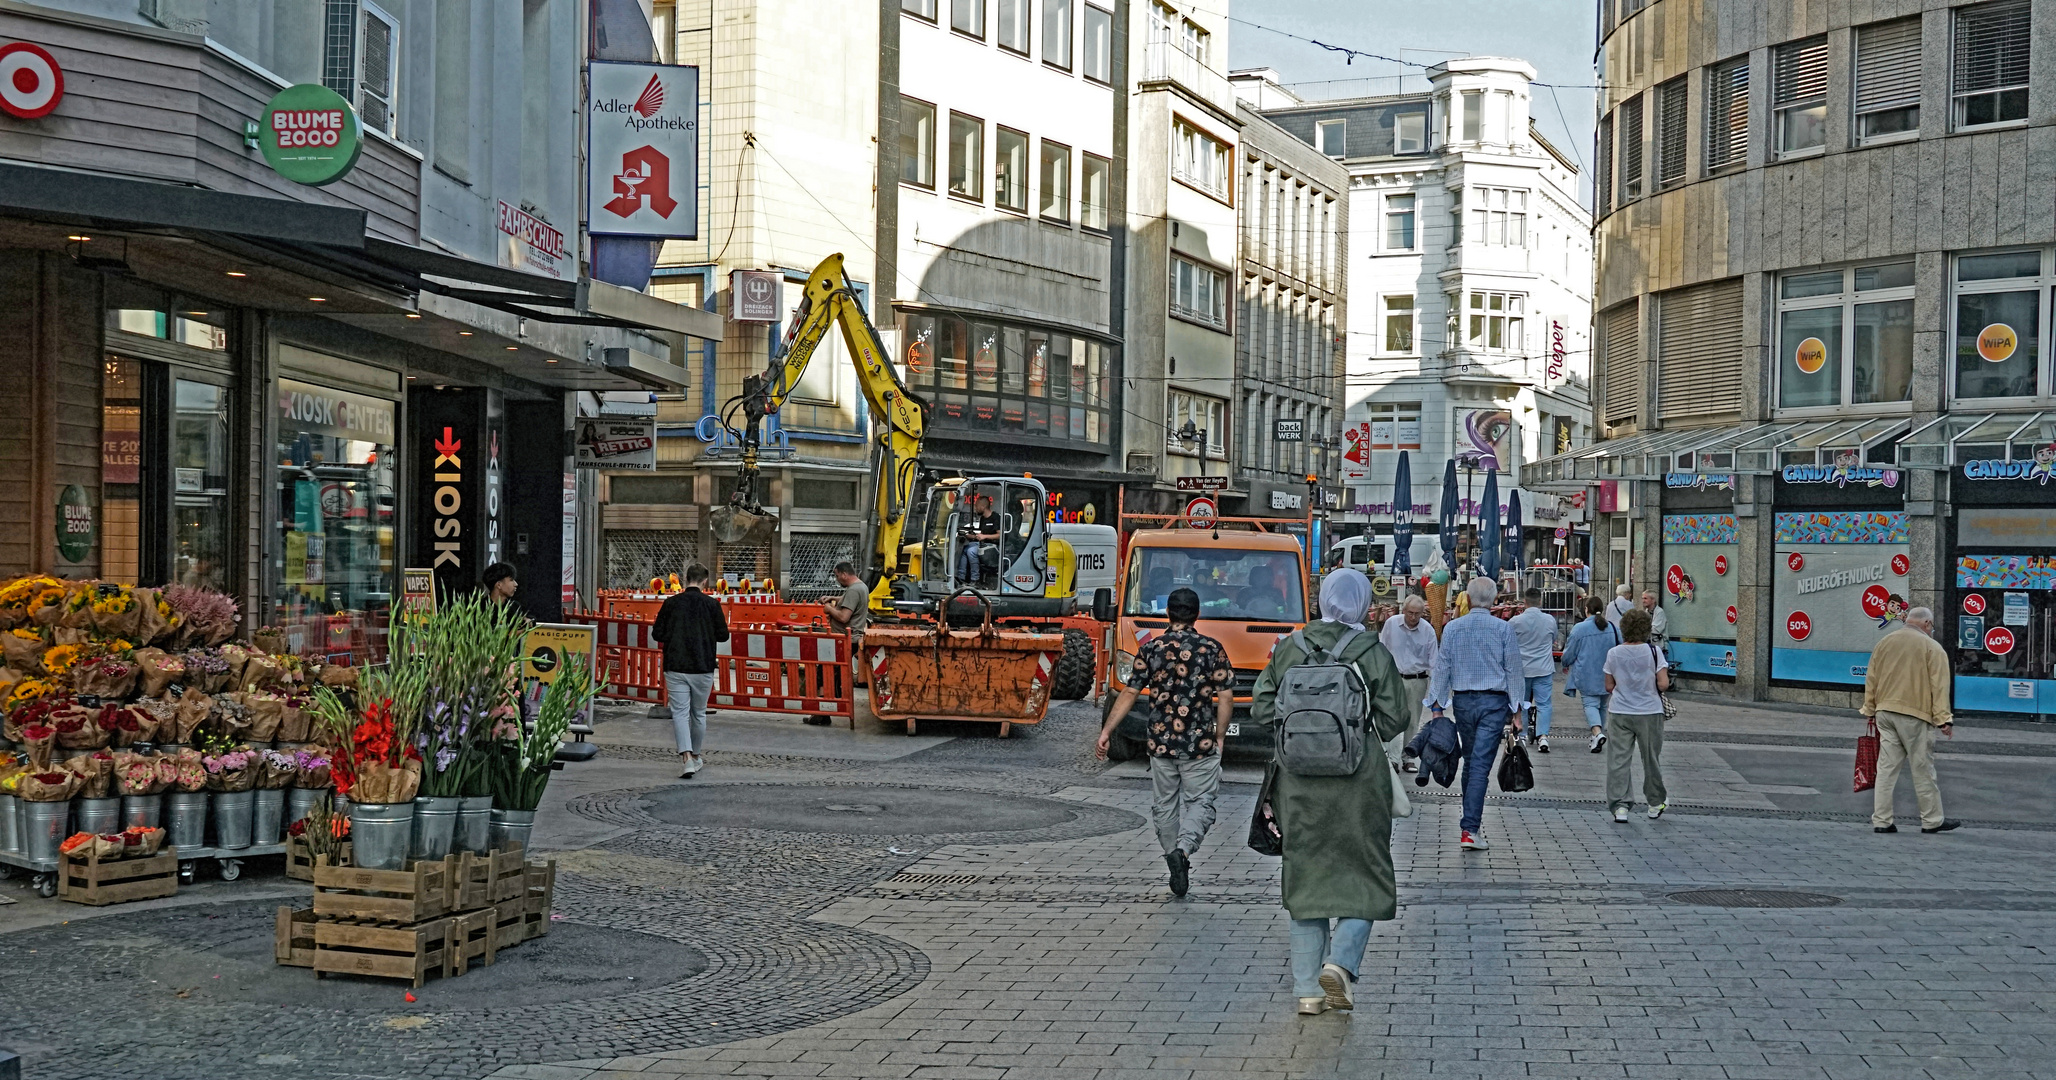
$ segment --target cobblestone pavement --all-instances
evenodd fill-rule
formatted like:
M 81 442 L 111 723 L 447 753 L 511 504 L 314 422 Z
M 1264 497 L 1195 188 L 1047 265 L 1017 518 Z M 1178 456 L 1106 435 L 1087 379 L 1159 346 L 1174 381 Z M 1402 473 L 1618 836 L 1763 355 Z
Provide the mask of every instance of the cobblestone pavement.
M 1256 773 L 1235 765 L 1187 900 L 1168 896 L 1139 770 L 1090 760 L 1097 707 L 1079 702 L 1005 741 L 975 726 L 910 738 L 717 715 L 707 773 L 678 782 L 664 724 L 621 709 L 600 727 L 603 757 L 558 781 L 537 838 L 559 861 L 557 952 L 504 971 L 433 982 L 407 1004 L 396 985 L 330 980 L 313 992 L 305 972 L 263 968 L 271 905 L 290 883 L 205 884 L 173 903 L 90 911 L 28 898 L 0 914 L 0 1025 L 35 1077 L 491 1077 L 497 1080 L 617 1080 L 628 1075 L 1071 1079 L 1410 1077 L 2056 1077 L 2056 824 L 2044 769 L 2056 732 L 2019 726 L 1966 729 L 1944 770 L 1945 792 L 1982 825 L 1939 836 L 1872 834 L 1845 795 L 1853 720 L 1688 702 L 1667 755 L 1673 812 L 1616 826 L 1602 811 L 1602 757 L 1583 753 L 1581 726 L 1560 725 L 1557 753 L 1537 757 L 1538 790 L 1490 803 L 1487 853 L 1456 850 L 1454 797 L 1415 789 L 1418 813 L 1394 830 L 1402 911 L 1372 935 L 1353 1013 L 1294 1016 L 1276 864 L 1240 845 Z

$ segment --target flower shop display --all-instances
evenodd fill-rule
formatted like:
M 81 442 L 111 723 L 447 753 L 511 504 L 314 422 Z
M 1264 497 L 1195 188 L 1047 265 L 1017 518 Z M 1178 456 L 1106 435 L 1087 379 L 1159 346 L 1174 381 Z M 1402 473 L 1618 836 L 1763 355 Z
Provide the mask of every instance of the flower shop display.
M 80 832 L 61 842 L 61 865 L 57 881 L 57 894 L 67 901 L 96 906 L 175 895 L 179 879 L 178 860 L 175 849 L 159 849 L 166 837 L 163 829 L 141 827 L 110 833 Z
M 495 848 L 527 845 L 535 814 L 552 773 L 552 764 L 573 717 L 582 715 L 597 691 L 590 668 L 586 663 L 564 663 L 543 693 L 533 722 L 504 721 L 493 728 L 489 778 L 494 802 L 490 844 Z
M 315 694 L 315 708 L 334 750 L 329 766 L 337 794 L 351 799 L 356 865 L 374 869 L 397 869 L 405 865 L 411 842 L 415 799 L 421 779 L 421 756 L 413 741 L 412 717 L 394 708 L 390 676 L 380 672 L 367 678 L 354 696 L 364 703 L 360 709 L 352 709 L 335 689 L 325 684 Z
M 417 858 L 438 858 L 452 850 L 461 832 L 464 843 L 455 849 L 483 852 L 489 839 L 490 792 L 486 780 L 490 723 L 513 714 L 519 696 L 519 657 L 529 621 L 510 605 L 495 603 L 480 594 L 451 598 L 432 613 L 395 623 L 389 661 L 397 708 L 416 716 L 416 744 L 422 757 L 423 777 L 417 802 L 412 853 Z

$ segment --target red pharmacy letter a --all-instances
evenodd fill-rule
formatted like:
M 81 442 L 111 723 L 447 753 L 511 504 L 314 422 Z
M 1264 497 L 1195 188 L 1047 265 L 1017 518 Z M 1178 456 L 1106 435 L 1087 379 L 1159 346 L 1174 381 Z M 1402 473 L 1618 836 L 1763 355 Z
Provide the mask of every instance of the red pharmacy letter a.
M 615 197 L 603 205 L 606 209 L 626 219 L 641 209 L 646 199 L 650 209 L 667 219 L 678 204 L 670 194 L 669 158 L 652 146 L 646 145 L 624 154 L 621 170 L 614 178 Z

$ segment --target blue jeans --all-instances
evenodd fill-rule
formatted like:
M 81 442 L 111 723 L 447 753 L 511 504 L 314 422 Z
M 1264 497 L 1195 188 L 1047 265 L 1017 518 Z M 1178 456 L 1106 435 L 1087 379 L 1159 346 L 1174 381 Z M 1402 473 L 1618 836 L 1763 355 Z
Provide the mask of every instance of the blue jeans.
M 994 546 L 980 542 L 967 542 L 962 545 L 960 554 L 959 583 L 965 585 L 975 585 L 982 576 L 982 553 L 988 548 Z
M 1526 695 L 1532 706 L 1531 721 L 1532 734 L 1536 737 L 1546 737 L 1549 733 L 1553 715 L 1554 683 L 1552 674 L 1526 677 Z
M 1350 918 L 1335 919 L 1332 936 L 1329 918 L 1292 920 L 1291 930 L 1292 964 L 1295 996 L 1305 998 L 1324 996 L 1318 981 L 1324 963 L 1333 963 L 1343 968 L 1353 979 L 1357 974 L 1372 926 L 1369 920 Z
M 1479 832 L 1483 807 L 1498 749 L 1511 713 L 1511 704 L 1505 693 L 1497 691 L 1458 691 L 1453 696 L 1453 721 L 1460 731 L 1469 734 L 1469 752 L 1464 761 L 1461 830 L 1469 832 Z
M 1580 696 L 1588 726 L 1594 728 L 1604 728 L 1606 716 L 1605 709 L 1609 695 L 1603 694 L 1585 694 Z

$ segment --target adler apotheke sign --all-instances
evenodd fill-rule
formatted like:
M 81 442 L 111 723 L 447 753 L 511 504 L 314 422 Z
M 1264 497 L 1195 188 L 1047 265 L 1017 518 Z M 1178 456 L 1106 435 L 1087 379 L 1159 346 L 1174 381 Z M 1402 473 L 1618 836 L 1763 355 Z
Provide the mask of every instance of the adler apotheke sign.
M 697 239 L 698 157 L 698 69 L 692 66 L 595 61 L 589 63 L 587 215 L 590 234 L 648 237 L 654 239 Z

